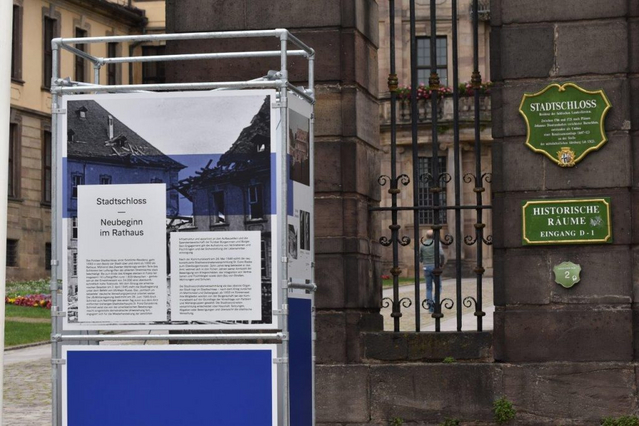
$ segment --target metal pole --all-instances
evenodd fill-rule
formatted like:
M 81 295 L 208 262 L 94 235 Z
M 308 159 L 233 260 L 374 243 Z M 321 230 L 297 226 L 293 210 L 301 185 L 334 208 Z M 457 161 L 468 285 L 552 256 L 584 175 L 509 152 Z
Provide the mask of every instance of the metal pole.
M 103 64 L 126 63 L 155 62 L 161 61 L 162 62 L 176 61 L 195 60 L 222 59 L 245 58 L 280 57 L 281 54 L 279 50 L 273 51 L 230 52 L 210 53 L 187 54 L 165 55 L 133 56 L 125 57 L 100 58 L 100 62 Z M 289 56 L 310 56 L 303 50 L 291 50 L 287 52 Z
M 311 372 L 312 378 L 312 426 L 315 426 L 316 421 L 315 396 L 315 318 L 316 314 L 315 301 L 315 293 L 317 287 L 315 283 L 315 237 L 314 226 L 310 225 L 310 232 L 311 268 L 311 281 L 313 287 L 311 290 L 311 305 L 312 313 L 311 321 L 312 333 L 311 350 L 312 368 Z M 314 169 L 314 124 L 315 120 L 314 111 L 314 106 L 312 106 L 309 134 L 309 160 L 310 182 L 310 191 L 312 195 L 311 202 L 311 218 L 315 219 L 315 207 L 314 196 L 315 192 Z M 314 77 L 314 55 L 309 57 L 309 75 L 308 88 L 311 96 L 315 98 Z
M 411 121 L 413 180 L 413 205 L 419 205 L 419 185 L 420 183 L 418 149 L 418 116 L 417 93 L 418 84 L 417 59 L 416 22 L 415 0 L 410 0 L 410 60 L 411 82 Z M 413 213 L 414 235 L 413 234 L 414 243 L 414 266 L 415 288 L 415 296 L 420 298 L 420 258 L 419 254 L 421 241 L 420 239 L 419 213 L 416 209 Z M 416 327 L 416 331 L 420 331 L 420 314 L 418 309 L 415 317 Z M 414 301 L 418 306 L 421 300 L 417 299 Z M 395 256 L 395 245 L 393 249 Z
M 58 216 L 59 212 L 57 183 L 58 163 L 59 125 L 56 110 L 60 108 L 60 95 L 54 89 L 57 85 L 58 76 L 59 48 L 57 43 L 52 41 L 52 81 L 51 85 L 52 93 L 51 153 L 52 157 L 51 214 L 51 259 L 52 264 L 50 286 L 52 305 L 52 314 L 56 313 L 61 310 L 58 286 L 58 277 L 60 260 L 59 254 Z M 58 426 L 61 419 L 59 410 L 60 406 L 60 369 L 58 364 L 52 362 L 52 426 Z M 52 336 L 61 333 L 61 317 L 52 315 Z M 60 358 L 60 346 L 58 342 L 54 341 L 51 348 L 52 354 L 52 360 Z
M 282 143 L 280 147 L 281 193 L 280 215 L 281 255 L 281 295 L 282 299 L 281 303 L 283 311 L 288 312 L 288 264 L 287 241 L 286 235 L 287 229 L 287 218 L 288 212 L 287 197 L 288 186 L 287 181 L 288 177 L 287 156 L 288 142 L 287 144 L 288 132 L 288 116 L 287 88 L 284 84 L 279 91 L 281 108 L 280 109 Z M 282 345 L 282 355 L 284 359 L 284 363 L 282 363 L 283 390 L 282 394 L 283 426 L 289 426 L 290 419 L 289 402 L 289 347 L 288 340 L 283 340 Z M 287 32 L 281 34 L 280 39 L 281 57 L 280 78 L 284 83 L 288 83 L 287 58 Z M 282 332 L 287 335 L 288 333 L 288 315 L 285 315 L 282 321 Z
M 237 340 L 241 341 L 248 340 L 274 340 L 281 341 L 287 338 L 286 333 L 245 333 L 225 334 L 221 333 L 217 334 L 145 334 L 141 335 L 125 334 L 84 334 L 80 335 L 56 334 L 52 335 L 52 340 L 57 341 L 92 341 L 90 342 L 105 341 L 158 340 L 205 340 L 209 341 L 230 340 Z
M 461 205 L 460 146 L 459 123 L 459 88 L 458 53 L 457 0 L 452 0 L 452 28 L 453 82 L 453 118 L 454 140 L 454 176 L 455 206 Z M 456 283 L 457 331 L 461 331 L 462 327 L 462 272 L 461 245 L 462 241 L 461 218 L 461 210 L 455 210 L 455 237 Z
M 0 140 L 2 148 L 0 152 L 0 239 L 0 256 L 3 260 L 0 264 L 0 291 L 5 295 L 6 259 L 6 253 L 7 217 L 8 175 L 8 165 L 10 122 L 11 64 L 11 43 L 7 42 L 12 38 L 13 8 L 13 2 L 0 2 L 0 29 L 0 39 L 6 41 L 0 44 Z M 3 366 L 4 342 L 4 331 L 5 305 L 1 302 L 0 311 L 0 360 L 0 366 Z M 3 383 L 3 372 L 0 370 L 0 383 Z M 0 393 L 0 407 L 2 407 L 2 393 Z M 2 424 L 2 413 L 0 413 L 0 424 Z
M 432 163 L 431 169 L 432 175 L 430 191 L 432 192 L 432 201 L 433 207 L 438 207 L 440 203 L 440 195 L 442 178 L 439 173 L 439 151 L 437 127 L 438 117 L 439 77 L 437 71 L 437 52 L 436 45 L 437 39 L 436 8 L 436 0 L 431 0 L 430 5 L 430 52 L 431 72 L 429 82 L 431 92 L 432 134 L 432 155 L 431 159 Z M 440 210 L 433 210 L 433 223 L 434 265 L 433 273 L 434 277 L 433 283 L 434 289 L 434 312 L 432 315 L 435 319 L 435 331 L 440 332 L 440 323 L 442 315 L 441 310 L 441 296 L 440 292 L 441 274 L 440 255 L 440 231 L 442 227 L 440 224 Z
M 189 90 L 206 89 L 229 88 L 280 88 L 281 84 L 287 84 L 281 80 L 274 80 L 272 81 L 259 81 L 255 82 L 247 81 L 219 82 L 195 83 L 179 83 L 157 84 L 112 85 L 96 85 L 88 86 L 58 87 L 54 90 L 61 93 L 112 92 L 140 90 Z
M 472 82 L 474 94 L 474 117 L 475 149 L 475 162 L 476 166 L 475 175 L 475 181 L 476 205 L 481 206 L 483 202 L 483 193 L 485 189 L 483 186 L 483 178 L 481 167 L 481 143 L 479 90 L 480 92 L 482 79 L 479 70 L 478 47 L 479 40 L 478 29 L 478 0 L 473 0 L 473 58 L 474 68 L 472 76 Z M 483 210 L 478 208 L 476 213 L 477 217 L 476 224 L 477 264 L 475 270 L 477 277 L 477 296 L 476 303 L 477 331 L 482 331 L 483 316 L 486 314 L 482 311 L 482 281 L 484 270 L 482 263 L 483 261 L 483 230 L 485 226 L 482 216 Z
M 396 72 L 395 51 L 395 0 L 390 0 L 389 8 L 390 42 L 390 72 L 388 80 L 388 85 L 390 94 L 391 134 L 391 166 L 390 187 L 388 191 L 391 195 L 391 199 L 392 207 L 397 207 L 397 197 L 400 192 L 398 186 L 396 159 L 396 108 L 398 81 Z M 398 233 L 401 227 L 397 222 L 398 215 L 397 211 L 391 211 L 391 224 L 389 227 L 391 231 L 391 236 L 393 263 L 390 271 L 393 278 L 393 296 L 391 316 L 394 322 L 394 332 L 400 332 L 400 320 L 402 315 L 399 298 L 399 285 L 398 278 L 401 271 L 398 264 L 399 249 L 398 244 L 399 240 Z M 417 310 L 415 314 L 416 328 L 418 332 L 420 321 L 418 304 L 416 301 L 415 305 Z M 415 287 L 416 300 L 419 300 L 419 283 Z

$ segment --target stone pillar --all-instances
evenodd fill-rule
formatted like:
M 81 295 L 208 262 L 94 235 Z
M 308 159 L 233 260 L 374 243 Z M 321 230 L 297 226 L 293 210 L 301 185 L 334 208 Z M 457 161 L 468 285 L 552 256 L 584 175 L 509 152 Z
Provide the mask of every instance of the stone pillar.
M 378 330 L 383 327 L 379 312 L 381 293 L 378 245 L 371 240 L 376 227 L 372 225 L 368 207 L 379 202 L 380 192 L 377 180 L 379 173 L 378 76 L 377 66 L 378 26 L 377 2 L 373 0 L 282 0 L 275 2 L 240 0 L 234 1 L 168 0 L 166 4 L 167 32 L 213 31 L 286 28 L 316 50 L 315 168 L 316 198 L 316 278 L 319 288 L 317 295 L 317 358 L 319 363 L 349 363 L 359 361 L 359 332 L 363 330 Z M 279 69 L 279 59 L 167 63 L 167 80 L 176 82 L 242 80 L 260 77 L 270 69 Z M 167 43 L 167 54 L 212 51 L 279 49 L 279 43 L 274 39 L 255 39 Z M 290 59 L 290 79 L 304 85 L 307 73 L 305 62 L 299 59 Z
M 635 370 L 630 363 L 636 359 L 636 339 L 633 345 L 633 311 L 637 319 L 636 294 L 639 253 L 635 245 L 639 242 L 639 189 L 639 150 L 639 77 L 639 27 L 637 2 L 625 0 L 582 0 L 554 1 L 492 0 L 491 5 L 491 73 L 496 85 L 492 98 L 494 195 L 495 317 L 494 343 L 496 360 L 519 365 L 504 369 L 504 393 L 531 416 L 555 416 L 554 409 L 526 395 L 524 383 L 535 386 L 544 374 L 565 372 L 556 406 L 571 404 L 577 395 L 585 393 L 583 385 L 590 389 L 602 389 L 610 384 L 610 377 L 616 376 L 615 388 L 634 396 L 631 401 L 602 395 L 601 403 L 610 415 L 630 414 L 636 405 Z M 526 126 L 518 111 L 523 93 L 538 91 L 553 82 L 573 82 L 588 90 L 604 89 L 612 105 L 605 123 L 608 141 L 599 151 L 591 153 L 573 168 L 562 168 L 525 146 Z M 611 197 L 613 244 L 589 245 L 522 246 L 521 201 L 540 198 Z M 563 261 L 570 261 L 582 265 L 581 282 L 571 289 L 565 289 L 554 282 L 552 267 Z M 565 417 L 589 417 L 603 414 L 591 406 L 578 413 L 557 409 Z M 608 373 L 596 374 L 604 365 Z

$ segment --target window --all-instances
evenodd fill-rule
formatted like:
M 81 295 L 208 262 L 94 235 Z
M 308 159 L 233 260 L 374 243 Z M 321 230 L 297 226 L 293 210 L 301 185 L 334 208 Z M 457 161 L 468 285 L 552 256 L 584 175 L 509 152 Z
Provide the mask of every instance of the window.
M 45 130 L 43 133 L 42 162 L 42 202 L 50 205 L 52 198 L 52 145 L 51 132 Z
M 417 54 L 418 82 L 428 85 L 431 70 L 430 51 L 430 37 L 417 37 Z M 437 72 L 439 76 L 440 85 L 444 86 L 448 86 L 447 73 L 447 40 L 446 36 L 437 36 L 436 41 L 436 48 Z
M 432 175 L 432 157 L 418 157 L 418 172 L 420 176 L 418 187 L 418 200 L 419 206 L 433 206 L 433 193 L 429 190 L 434 181 L 438 181 L 436 176 L 431 179 L 427 178 Z M 430 224 L 434 223 L 434 210 L 419 210 L 419 224 Z M 441 175 L 446 172 L 446 157 L 438 157 L 438 173 Z M 439 206 L 446 206 L 446 192 L 445 185 L 443 189 L 439 194 Z M 439 223 L 444 225 L 447 221 L 446 210 L 440 210 Z M 445 184 L 441 179 L 440 184 Z
M 17 5 L 13 5 L 13 19 L 12 42 L 11 69 L 11 78 L 19 80 L 21 79 L 22 63 L 22 39 L 21 16 L 21 7 Z
M 107 81 L 109 85 L 113 85 L 117 84 L 117 64 L 107 64 Z M 107 43 L 107 55 L 109 58 L 113 58 L 117 57 L 117 43 Z
M 145 62 L 143 65 L 143 73 L 142 84 L 154 84 L 165 83 L 165 66 L 164 62 Z M 148 56 L 165 55 L 165 46 L 142 46 L 142 56 Z
M 86 107 L 82 106 L 76 110 L 76 113 L 81 120 L 85 120 L 87 118 L 87 114 L 88 110 Z
M 18 240 L 11 239 L 7 239 L 6 258 L 6 266 L 10 267 L 14 267 L 18 266 Z
M 71 181 L 72 186 L 71 190 L 72 196 L 72 198 L 77 198 L 78 190 L 78 186 L 84 184 L 84 175 L 80 174 L 76 174 L 72 175 L 72 183 Z
M 53 53 L 51 44 L 51 40 L 57 36 L 57 20 L 45 15 L 43 24 L 44 28 L 43 32 L 44 36 L 43 47 L 44 56 L 43 85 L 44 88 L 50 88 L 51 86 L 52 73 Z
M 20 183 L 19 156 L 20 148 L 18 123 L 10 123 L 9 147 L 8 168 L 8 196 L 12 198 L 18 198 L 19 196 Z
M 45 243 L 45 270 L 51 270 L 51 268 L 52 248 L 51 243 Z
M 210 212 L 211 220 L 213 224 L 221 224 L 226 223 L 226 215 L 224 193 L 223 191 L 213 191 L 210 195 L 209 201 L 210 205 Z
M 86 64 L 86 60 L 78 55 L 74 55 L 75 61 L 75 81 L 84 82 L 86 78 L 86 71 L 85 66 Z M 75 28 L 75 37 L 78 38 L 87 37 L 87 31 L 80 28 Z M 86 45 L 80 43 L 75 45 L 76 48 L 82 51 L 86 51 Z
M 263 202 L 263 190 L 262 185 L 250 185 L 248 192 L 249 214 L 249 219 L 253 220 L 258 219 L 263 219 L 264 215 Z
M 108 185 L 112 183 L 112 177 L 109 175 L 100 175 L 99 182 L 100 185 Z

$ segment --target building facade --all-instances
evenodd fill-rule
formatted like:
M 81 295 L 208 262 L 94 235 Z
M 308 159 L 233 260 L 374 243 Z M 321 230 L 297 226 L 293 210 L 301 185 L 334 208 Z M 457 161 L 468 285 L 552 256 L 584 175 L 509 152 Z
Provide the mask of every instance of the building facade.
M 206 167 L 202 168 L 194 175 L 180 181 L 175 187 L 183 196 L 193 204 L 193 226 L 187 230 L 203 232 L 247 231 L 260 231 L 262 321 L 270 322 L 272 318 L 272 275 L 271 270 L 272 224 L 274 219 L 272 202 L 274 198 L 271 189 L 271 148 L 270 133 L 271 129 L 270 102 L 267 96 L 259 111 L 252 119 L 250 125 L 243 129 L 235 142 L 217 161 L 211 159 Z
M 418 96 L 418 123 L 419 133 L 418 164 L 413 164 L 411 128 L 411 107 L 409 89 L 411 85 L 410 64 L 410 33 L 409 0 L 395 1 L 395 49 L 396 71 L 400 87 L 397 102 L 397 173 L 411 177 L 411 184 L 399 187 L 398 206 L 413 206 L 414 189 L 418 191 L 419 206 L 432 205 L 432 195 L 427 181 L 412 182 L 413 170 L 417 166 L 419 176 L 429 175 L 432 169 L 431 112 L 430 100 L 423 95 Z M 475 173 L 473 93 L 469 85 L 473 68 L 473 50 L 471 8 L 472 0 L 459 0 L 458 5 L 458 64 L 460 88 L 460 157 L 462 204 L 475 204 L 474 185 L 462 180 L 467 173 Z M 452 87 L 453 83 L 452 22 L 452 0 L 437 1 L 437 22 L 436 47 L 438 76 L 446 94 L 438 100 L 438 112 L 439 172 L 452 174 L 454 169 L 453 108 Z M 379 23 L 380 43 L 379 52 L 380 134 L 382 150 L 381 174 L 389 177 L 391 168 L 390 99 L 388 80 L 390 69 L 390 41 L 389 2 L 383 0 L 379 5 Z M 491 173 L 490 84 L 489 56 L 490 12 L 487 1 L 479 4 L 479 68 L 483 82 L 480 104 L 481 136 L 481 158 L 482 172 Z M 430 1 L 416 1 L 416 27 L 418 86 L 422 85 L 427 89 L 430 72 Z M 401 276 L 414 276 L 414 252 L 411 244 L 399 249 L 399 267 L 402 271 Z M 402 234 L 413 237 L 415 224 L 412 211 L 402 211 L 397 214 Z M 455 210 L 448 210 L 440 215 L 441 235 L 455 235 Z M 461 258 L 463 275 L 472 276 L 475 248 L 464 244 Z M 476 216 L 474 210 L 462 211 L 462 235 L 473 235 Z M 419 213 L 420 235 L 424 236 L 433 223 L 433 210 Z M 440 194 L 440 205 L 446 205 L 447 200 L 454 201 L 454 183 L 451 179 Z M 392 250 L 382 248 L 382 269 L 386 275 L 392 267 Z M 445 249 L 449 259 L 443 275 L 453 274 L 455 269 L 455 251 L 452 247 Z M 492 249 L 485 245 L 484 263 L 488 274 L 492 274 Z M 387 231 L 391 221 L 390 213 L 382 213 L 380 217 L 381 223 L 380 236 Z M 490 204 L 491 195 L 490 182 L 485 182 L 486 190 L 483 195 L 483 204 Z M 391 195 L 382 187 L 382 206 L 391 206 Z M 483 219 L 488 224 L 485 235 L 492 235 L 491 214 L 489 209 Z
M 102 0 L 89 2 L 78 0 L 13 0 L 13 30 L 12 49 L 8 224 L 7 237 L 7 280 L 25 280 L 46 278 L 50 271 L 51 243 L 50 235 L 52 184 L 51 86 L 52 58 L 51 39 L 57 37 L 80 37 L 140 34 L 144 31 L 163 31 L 164 13 L 164 1 L 121 1 L 113 2 Z M 139 82 L 147 78 L 162 78 L 161 68 L 154 63 L 144 65 L 111 64 L 100 69 L 100 81 L 104 84 L 117 84 Z M 147 46 L 125 43 L 77 45 L 92 55 L 103 57 L 150 54 L 158 49 L 154 46 Z M 83 82 L 93 82 L 94 70 L 89 62 L 64 51 L 59 65 L 60 77 Z M 142 8 L 149 10 L 148 17 Z

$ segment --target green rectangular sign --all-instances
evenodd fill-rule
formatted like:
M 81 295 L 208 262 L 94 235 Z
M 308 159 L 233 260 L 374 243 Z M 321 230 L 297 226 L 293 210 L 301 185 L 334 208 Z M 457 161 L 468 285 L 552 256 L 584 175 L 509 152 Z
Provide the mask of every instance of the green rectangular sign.
M 536 200 L 522 201 L 522 212 L 523 228 L 522 245 L 559 244 L 591 244 L 612 243 L 612 234 L 610 214 L 610 198 L 591 198 L 587 199 Z

